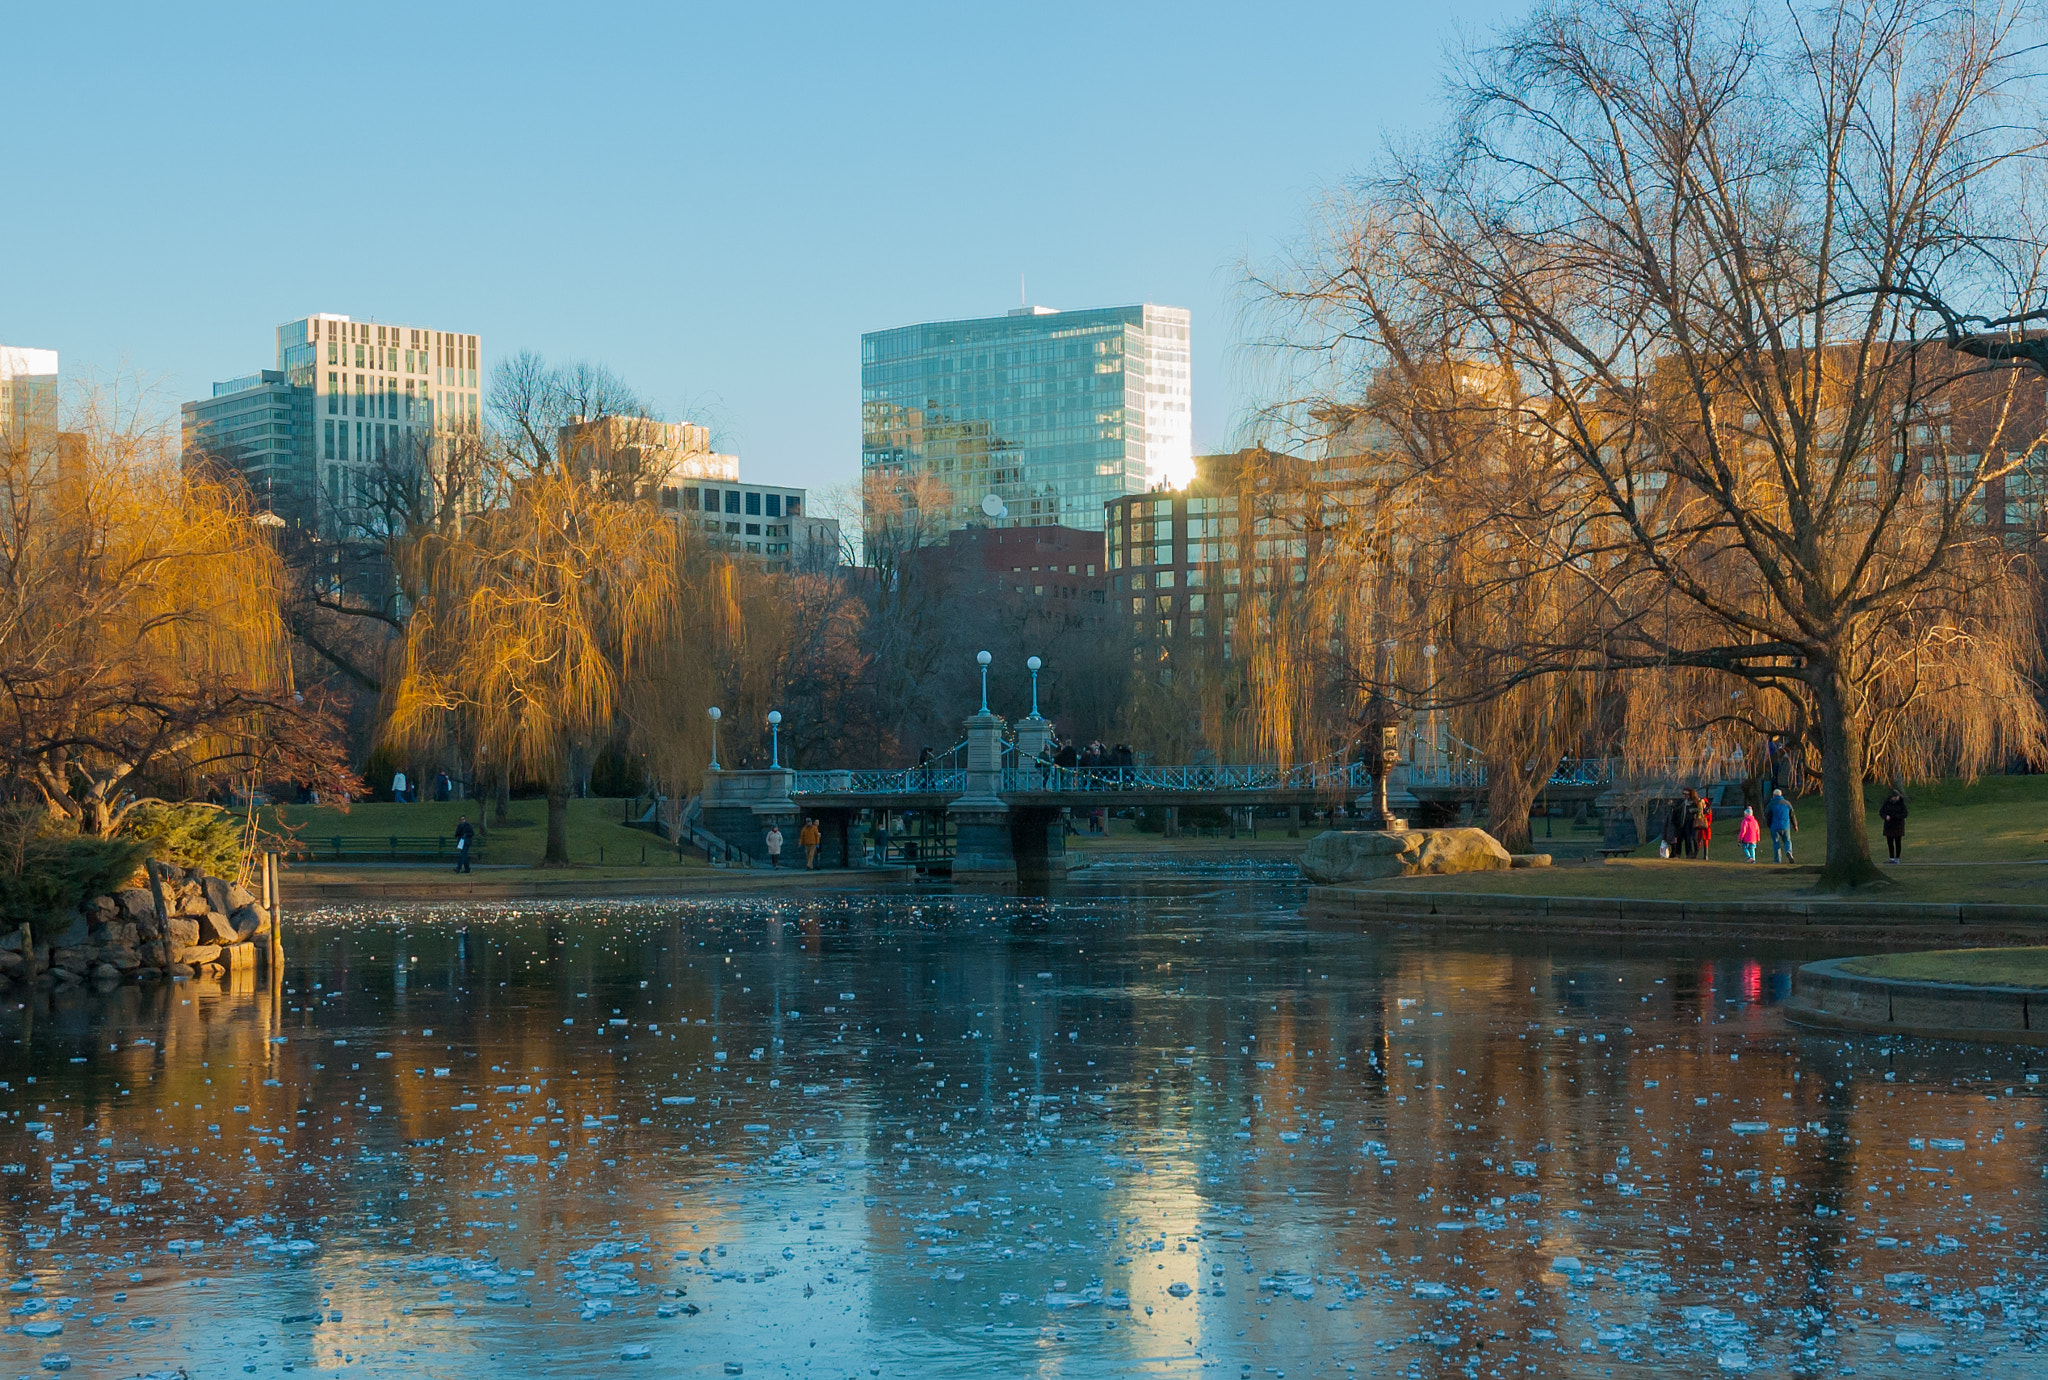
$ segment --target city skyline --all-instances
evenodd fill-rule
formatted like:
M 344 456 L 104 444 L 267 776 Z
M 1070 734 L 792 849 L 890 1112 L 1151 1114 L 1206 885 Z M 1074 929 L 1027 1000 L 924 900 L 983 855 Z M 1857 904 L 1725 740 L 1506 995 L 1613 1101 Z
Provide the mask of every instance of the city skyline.
M 532 7 L 416 13 L 372 5 L 339 28 L 303 14 L 269 14 L 260 32 L 224 13 L 142 14 L 111 35 L 57 6 L 20 16 L 22 49 L 48 55 L 16 74 L 18 185 L 46 187 L 65 216 L 10 218 L 15 254 L 40 270 L 0 294 L 0 339 L 60 350 L 73 380 L 140 379 L 164 413 L 264 364 L 247 342 L 316 301 L 361 319 L 458 322 L 491 342 L 494 359 L 523 350 L 608 364 L 670 418 L 708 424 L 720 449 L 812 489 L 851 482 L 859 470 L 859 335 L 896 324 L 996 315 L 1028 299 L 1068 308 L 1127 301 L 1173 302 L 1196 316 L 1194 450 L 1225 450 L 1246 398 L 1234 265 L 1271 262 L 1294 239 L 1320 191 L 1370 162 L 1383 135 L 1426 120 L 1453 21 L 1382 6 L 1282 5 L 1249 27 L 1230 11 L 1039 12 L 1030 19 L 901 11 L 896 22 L 625 8 L 591 21 L 594 42 L 563 47 L 551 12 Z M 306 233 L 276 234 L 280 215 L 330 221 L 333 161 L 285 111 L 340 100 L 274 54 L 321 51 L 322 70 L 355 72 L 365 109 L 405 112 L 395 133 L 423 148 L 379 164 L 372 225 L 310 253 Z M 690 53 L 692 100 L 677 104 L 658 85 L 621 79 L 611 58 L 626 40 L 639 52 Z M 1027 71 L 1033 99 L 984 107 L 987 81 Z M 1138 79 L 1144 113 L 1118 116 L 1102 96 Z M 1487 26 L 1520 5 L 1463 6 L 1456 22 Z M 1137 162 L 1092 154 L 1104 138 L 1140 141 Z M 974 120 L 934 120 L 943 108 L 984 109 Z M 919 82 L 874 83 L 884 70 L 920 73 Z M 527 109 L 536 89 L 552 93 L 539 121 Z M 1286 83 L 1261 78 L 1284 61 L 1296 69 Z

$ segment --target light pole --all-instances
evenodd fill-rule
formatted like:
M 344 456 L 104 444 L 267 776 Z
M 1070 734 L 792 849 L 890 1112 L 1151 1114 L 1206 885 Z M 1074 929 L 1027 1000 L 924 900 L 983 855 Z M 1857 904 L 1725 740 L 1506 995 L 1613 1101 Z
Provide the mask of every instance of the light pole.
M 721 708 L 713 706 L 708 709 L 708 716 L 711 723 L 712 741 L 711 758 L 709 766 L 710 770 L 717 771 L 722 770 L 718 758 L 718 726 L 722 716 Z
M 981 698 L 980 713 L 984 715 L 989 713 L 987 694 L 987 682 L 988 668 L 992 660 L 991 653 L 986 650 L 979 651 L 976 658 L 981 674 Z
M 1033 655 L 1027 659 L 1027 666 L 1031 674 L 1032 696 L 1031 715 L 1034 719 L 1040 717 L 1038 702 L 1038 675 L 1043 663 L 1040 657 Z
M 779 711 L 771 710 L 766 718 L 771 730 L 771 769 L 779 769 L 779 727 L 782 717 Z

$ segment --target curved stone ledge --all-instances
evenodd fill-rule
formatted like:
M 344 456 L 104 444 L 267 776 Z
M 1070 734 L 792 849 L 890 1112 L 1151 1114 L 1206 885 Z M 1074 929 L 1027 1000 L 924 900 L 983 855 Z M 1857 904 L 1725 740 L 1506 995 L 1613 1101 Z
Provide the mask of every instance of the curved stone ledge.
M 1528 895 L 1336 886 L 1310 886 L 1304 908 L 1312 916 L 1396 923 L 1448 930 L 1520 931 L 1532 934 L 1661 938 L 1736 938 L 1898 948 L 1907 944 L 1947 947 L 2041 944 L 2048 935 L 2048 906 L 1989 903 L 1922 903 L 1834 900 L 1699 901 Z
M 1795 973 L 1792 997 L 1784 1009 L 1789 1021 L 1818 1028 L 1921 1037 L 2048 1045 L 2048 988 L 1959 984 L 1885 978 L 1848 972 L 1841 967 L 1849 958 L 1805 964 Z

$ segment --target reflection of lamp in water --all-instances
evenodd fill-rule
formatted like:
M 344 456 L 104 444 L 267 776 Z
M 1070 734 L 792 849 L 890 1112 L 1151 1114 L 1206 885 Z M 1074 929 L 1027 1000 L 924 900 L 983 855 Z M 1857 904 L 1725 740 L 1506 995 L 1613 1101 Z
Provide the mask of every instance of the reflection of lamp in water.
M 711 759 L 709 765 L 710 770 L 717 771 L 722 769 L 718 760 L 718 726 L 722 716 L 721 708 L 713 706 L 707 710 L 712 729 L 712 738 Z

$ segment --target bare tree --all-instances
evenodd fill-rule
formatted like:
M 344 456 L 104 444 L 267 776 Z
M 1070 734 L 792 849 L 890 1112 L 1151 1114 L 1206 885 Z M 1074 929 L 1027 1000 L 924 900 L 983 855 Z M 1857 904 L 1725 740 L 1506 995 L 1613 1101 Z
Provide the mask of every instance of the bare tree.
M 2041 132 L 2010 112 L 2030 95 L 2031 11 L 1898 0 L 1774 11 L 1673 0 L 1586 0 L 1552 5 L 1472 53 L 1457 78 L 1454 127 L 1439 145 L 1392 157 L 1277 288 L 1332 379 L 1361 391 L 1408 336 L 1505 370 L 1517 433 L 1543 439 L 1554 471 L 1545 521 L 1522 536 L 1582 606 L 1558 623 L 1587 637 L 1519 639 L 1508 678 L 1694 667 L 1807 703 L 1826 797 L 1826 885 L 1872 879 L 1861 788 L 1887 704 L 1923 721 L 1916 740 L 1960 751 L 1965 769 L 1993 746 L 2040 756 L 2044 722 L 2033 698 L 1924 694 L 1909 666 L 1996 666 L 1999 685 L 2025 684 L 2039 659 L 2029 600 L 2017 592 L 2032 566 L 1980 517 L 1990 487 L 2023 467 L 2041 439 L 2040 379 L 2020 330 L 2041 289 L 2042 241 L 2023 218 Z M 1943 421 L 1963 400 L 1992 422 L 1970 451 L 1944 444 Z M 1966 336 L 1971 315 L 2008 324 Z

